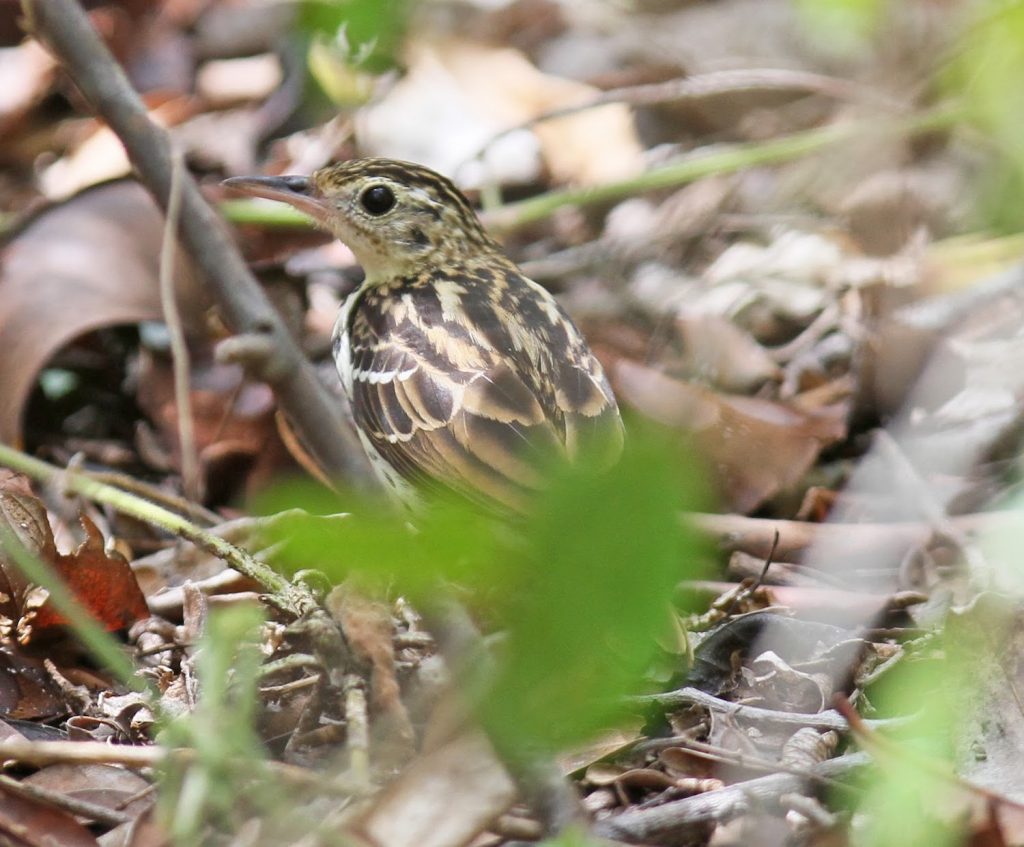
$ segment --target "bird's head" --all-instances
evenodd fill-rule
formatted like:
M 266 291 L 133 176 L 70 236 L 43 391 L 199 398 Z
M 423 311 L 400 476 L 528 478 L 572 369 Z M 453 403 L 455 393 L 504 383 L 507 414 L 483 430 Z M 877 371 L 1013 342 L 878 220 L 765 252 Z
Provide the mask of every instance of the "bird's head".
M 425 264 L 448 263 L 460 257 L 498 248 L 484 231 L 470 204 L 450 180 L 427 168 L 410 163 L 380 158 L 369 158 L 328 165 L 309 176 L 235 177 L 225 180 L 225 186 L 251 195 L 285 202 L 304 212 L 347 245 L 365 270 L 368 282 L 383 281 L 406 275 Z

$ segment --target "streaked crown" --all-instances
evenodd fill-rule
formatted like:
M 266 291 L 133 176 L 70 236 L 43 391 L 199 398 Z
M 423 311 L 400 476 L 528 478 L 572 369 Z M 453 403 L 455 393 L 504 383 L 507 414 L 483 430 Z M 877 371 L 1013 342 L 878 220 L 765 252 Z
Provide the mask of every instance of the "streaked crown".
M 371 158 L 335 164 L 316 171 L 310 179 L 312 189 L 323 205 L 321 222 L 351 248 L 371 281 L 406 275 L 412 268 L 449 263 L 461 257 L 499 251 L 498 245 L 487 235 L 466 198 L 447 178 L 419 165 L 387 159 Z

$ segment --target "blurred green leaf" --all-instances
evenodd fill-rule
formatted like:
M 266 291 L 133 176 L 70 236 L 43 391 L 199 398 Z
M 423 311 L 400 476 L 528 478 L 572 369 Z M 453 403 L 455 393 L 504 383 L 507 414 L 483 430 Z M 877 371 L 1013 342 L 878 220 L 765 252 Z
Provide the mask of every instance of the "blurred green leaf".
M 967 119 L 984 132 L 992 144 L 997 159 L 980 181 L 981 212 L 986 225 L 1005 231 L 1018 230 L 1024 222 L 1024 211 L 1020 199 L 1024 184 L 1024 88 L 1019 84 L 1024 75 L 1024 0 L 1009 0 L 1005 2 L 981 2 L 972 9 L 973 19 L 965 22 L 960 42 L 942 76 L 946 89 L 962 99 Z
M 579 828 L 572 827 L 563 831 L 556 837 L 552 839 L 547 839 L 538 843 L 537 847 L 607 847 L 608 842 L 592 838 Z
M 165 724 L 158 740 L 170 747 L 192 747 L 197 758 L 188 764 L 174 759 L 163 771 L 158 813 L 176 844 L 196 844 L 206 826 L 222 827 L 234 832 L 255 808 L 264 813 L 282 802 L 280 787 L 274 787 L 265 768 L 267 759 L 255 730 L 258 672 L 262 659 L 258 645 L 263 616 L 256 608 L 241 605 L 212 613 L 197 652 L 197 671 L 200 695 L 195 710 Z
M 492 736 L 509 745 L 528 742 L 550 750 L 581 741 L 615 721 L 622 713 L 622 697 L 635 688 L 656 652 L 656 636 L 666 629 L 672 591 L 681 579 L 693 577 L 700 543 L 683 528 L 679 515 L 698 501 L 697 481 L 656 441 L 634 438 L 621 462 L 608 472 L 595 474 L 577 468 L 562 473 L 540 499 L 536 513 L 526 529 L 530 550 L 519 562 L 520 586 L 507 597 L 508 635 L 501 654 L 497 678 L 481 709 Z
M 869 37 L 875 32 L 887 4 L 885 0 L 797 0 L 796 5 L 799 13 L 809 28 L 821 37 L 817 44 L 835 53 L 847 54 L 864 48 Z
M 351 57 L 361 61 L 352 63 L 352 67 L 358 65 L 372 73 L 378 73 L 391 69 L 396 65 L 412 4 L 411 0 L 302 0 L 298 17 L 298 29 L 313 41 L 319 36 L 322 42 L 335 42 L 339 34 L 343 34 L 344 39 L 351 48 Z
M 965 843 L 965 832 L 970 823 L 965 807 L 966 790 L 959 782 L 963 767 L 977 752 L 972 743 L 979 727 L 993 720 L 989 691 L 1006 687 L 1003 643 L 1016 615 L 1013 602 L 993 595 L 982 595 L 966 612 L 949 615 L 944 627 L 927 642 L 927 647 L 904 658 L 896 670 L 868 692 L 881 717 L 914 716 L 914 722 L 901 729 L 884 732 L 888 743 L 876 756 L 876 766 L 865 774 L 861 786 L 866 793 L 856 806 L 868 822 L 862 843 L 870 847 L 937 847 Z
M 410 526 L 406 517 L 359 503 L 348 518 L 291 517 L 279 522 L 272 540 L 286 545 L 290 567 L 322 569 L 335 583 L 355 574 L 410 598 L 413 603 L 428 604 L 441 583 L 454 584 L 471 593 L 470 606 L 505 632 L 496 652 L 493 677 L 479 708 L 493 738 L 505 747 L 551 748 L 582 740 L 613 722 L 622 712 L 622 695 L 635 690 L 657 652 L 657 635 L 668 630 L 674 588 L 682 579 L 695 577 L 702 545 L 680 520 L 681 511 L 695 508 L 703 499 L 696 473 L 660 440 L 633 433 L 625 456 L 613 469 L 598 473 L 581 467 L 562 468 L 537 500 L 532 514 L 520 522 L 498 522 L 458 502 L 436 502 Z M 321 495 L 310 499 L 294 489 L 280 489 L 262 506 L 272 511 L 297 506 L 323 513 L 340 511 L 344 502 Z

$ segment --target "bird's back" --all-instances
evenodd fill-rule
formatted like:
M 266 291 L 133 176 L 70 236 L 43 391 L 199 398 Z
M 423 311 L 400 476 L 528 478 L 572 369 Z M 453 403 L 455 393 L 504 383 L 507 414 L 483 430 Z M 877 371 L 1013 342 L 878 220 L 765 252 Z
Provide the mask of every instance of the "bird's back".
M 383 285 L 365 286 L 351 300 L 339 320 L 336 337 L 339 368 L 349 394 L 356 423 L 380 459 L 414 488 L 446 488 L 478 501 L 519 511 L 542 483 L 545 466 L 566 458 L 608 464 L 618 457 L 622 443 L 622 427 L 614 398 L 600 367 L 573 323 L 550 294 L 520 273 L 511 262 L 490 257 L 486 263 L 454 265 Z

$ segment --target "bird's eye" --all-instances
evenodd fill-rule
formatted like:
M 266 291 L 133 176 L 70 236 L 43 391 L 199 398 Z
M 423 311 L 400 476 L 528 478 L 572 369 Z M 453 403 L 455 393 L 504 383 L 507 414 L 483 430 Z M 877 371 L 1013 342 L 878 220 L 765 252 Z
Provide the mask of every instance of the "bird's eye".
M 395 196 L 391 189 L 383 185 L 375 185 L 366 189 L 360 196 L 360 203 L 365 210 L 372 215 L 379 216 L 385 214 L 395 206 Z

